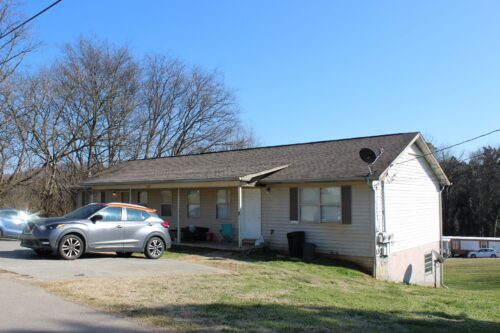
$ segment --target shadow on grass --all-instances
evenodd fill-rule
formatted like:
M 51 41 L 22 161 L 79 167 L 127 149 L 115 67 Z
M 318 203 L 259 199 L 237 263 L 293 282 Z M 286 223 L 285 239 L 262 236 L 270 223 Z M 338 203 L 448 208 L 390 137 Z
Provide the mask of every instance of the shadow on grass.
M 304 307 L 275 304 L 245 304 L 241 305 L 214 303 L 216 304 L 171 306 L 159 308 L 141 308 L 122 312 L 123 315 L 138 318 L 148 317 L 148 321 L 162 327 L 173 329 L 177 332 L 314 332 L 423 332 L 454 332 L 458 331 L 477 332 L 499 332 L 500 324 L 496 322 L 475 320 L 462 315 L 455 316 L 442 312 L 407 312 L 403 311 L 391 312 L 346 309 L 335 307 Z
M 293 258 L 276 251 L 259 249 L 249 254 L 219 250 L 213 250 L 198 248 L 181 248 L 177 247 L 169 250 L 169 254 L 182 255 L 196 255 L 208 258 L 209 259 L 220 259 L 220 258 L 252 263 L 262 263 L 281 262 L 298 263 L 334 267 L 340 267 L 352 269 L 369 274 L 366 270 L 354 263 L 332 258 L 317 258 L 311 262 L 307 262 L 297 258 Z

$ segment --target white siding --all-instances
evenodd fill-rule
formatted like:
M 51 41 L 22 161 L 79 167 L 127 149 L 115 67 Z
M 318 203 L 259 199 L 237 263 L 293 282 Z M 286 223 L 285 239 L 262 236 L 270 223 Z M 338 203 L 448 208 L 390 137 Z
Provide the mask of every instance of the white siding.
M 391 246 L 391 253 L 404 250 L 439 241 L 439 230 L 440 226 L 439 211 L 439 184 L 431 168 L 424 158 L 415 158 L 423 154 L 419 148 L 414 144 L 408 148 L 395 162 L 384 182 L 385 202 L 385 210 L 387 231 L 394 234 L 394 242 Z M 376 200 L 381 200 L 379 195 Z
M 489 247 L 498 251 L 500 251 L 500 241 L 489 241 Z
M 264 238 L 271 241 L 271 247 L 287 251 L 287 233 L 294 231 L 304 231 L 306 235 L 306 241 L 317 244 L 317 252 L 326 254 L 369 257 L 371 253 L 370 204 L 370 189 L 365 183 L 352 185 L 352 224 L 326 223 L 307 223 L 291 224 L 289 216 L 289 187 L 271 187 L 270 191 L 262 190 L 262 230 Z M 270 230 L 274 230 L 272 236 Z
M 462 240 L 460 244 L 460 249 L 463 250 L 478 250 L 480 247 L 480 242 L 478 241 L 468 241 Z

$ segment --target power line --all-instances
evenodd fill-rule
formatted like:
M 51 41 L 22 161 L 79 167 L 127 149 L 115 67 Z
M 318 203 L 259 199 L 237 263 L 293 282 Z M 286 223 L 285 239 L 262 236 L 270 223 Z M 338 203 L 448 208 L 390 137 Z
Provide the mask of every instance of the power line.
M 2 39 L 9 35 L 23 26 L 31 21 L 44 13 L 49 10 L 63 0 L 58 0 L 56 1 L 47 7 L 23 22 L 13 28 L 2 35 L 1 34 L 0 39 Z
M 480 135 L 463 141 L 446 147 L 442 148 L 430 153 L 418 156 L 414 158 L 397 163 L 395 164 L 398 165 L 403 164 L 423 157 L 436 154 L 436 153 L 456 147 L 463 144 L 479 139 L 497 132 L 500 132 L 500 128 Z

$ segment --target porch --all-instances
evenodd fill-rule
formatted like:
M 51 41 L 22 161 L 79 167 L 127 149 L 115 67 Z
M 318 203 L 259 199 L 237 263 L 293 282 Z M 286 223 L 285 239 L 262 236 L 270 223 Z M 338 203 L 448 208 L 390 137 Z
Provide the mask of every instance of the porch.
M 174 246 L 194 247 L 232 251 L 247 251 L 255 248 L 254 243 L 261 235 L 261 187 L 239 182 L 206 182 L 204 183 L 166 184 L 144 184 L 117 186 L 112 188 L 101 186 L 88 189 L 88 202 L 114 202 L 118 201 L 144 205 L 156 209 L 159 216 L 170 223 L 170 235 Z M 230 231 L 223 233 L 222 228 Z M 83 197 L 82 204 L 86 203 Z
M 246 253 L 261 249 L 266 249 L 267 245 L 260 246 L 256 246 L 252 244 L 243 243 L 240 247 L 237 243 L 230 243 L 208 242 L 207 241 L 201 242 L 187 242 L 172 242 L 174 247 L 182 248 L 205 249 L 209 249 L 226 251 L 231 252 L 244 252 Z

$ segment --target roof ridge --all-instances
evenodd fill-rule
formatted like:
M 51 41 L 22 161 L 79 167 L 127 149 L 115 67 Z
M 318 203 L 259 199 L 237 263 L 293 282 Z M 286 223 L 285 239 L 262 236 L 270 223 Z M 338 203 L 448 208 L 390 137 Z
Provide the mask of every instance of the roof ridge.
M 213 151 L 198 153 L 193 153 L 181 155 L 173 156 L 167 156 L 150 158 L 132 159 L 124 161 L 123 162 L 141 161 L 145 161 L 161 159 L 186 157 L 193 156 L 198 156 L 214 154 L 223 153 L 254 150 L 263 149 L 267 149 L 285 147 L 317 144 L 335 142 L 354 140 L 363 139 L 383 137 L 402 135 L 412 134 L 416 135 L 421 132 L 405 132 L 385 134 L 377 135 L 356 137 L 337 139 L 305 142 L 266 146 L 244 148 L 225 150 L 217 151 Z

